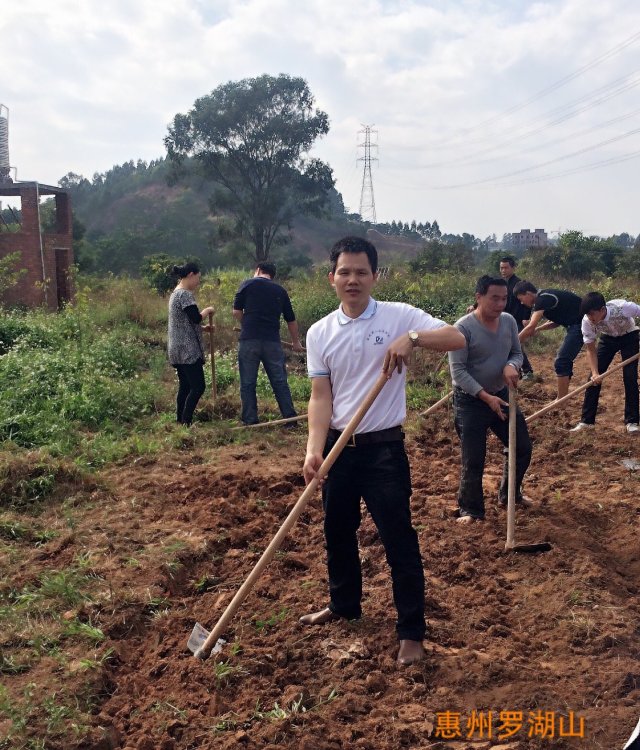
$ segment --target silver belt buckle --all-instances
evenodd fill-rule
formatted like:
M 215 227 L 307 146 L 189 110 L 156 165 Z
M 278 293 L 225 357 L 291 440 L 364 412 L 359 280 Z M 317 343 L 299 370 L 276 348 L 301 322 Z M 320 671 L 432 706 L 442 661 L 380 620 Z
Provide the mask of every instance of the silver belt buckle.
M 355 433 L 352 433 L 349 438 L 346 444 L 345 443 L 345 447 L 356 447 L 355 437 Z

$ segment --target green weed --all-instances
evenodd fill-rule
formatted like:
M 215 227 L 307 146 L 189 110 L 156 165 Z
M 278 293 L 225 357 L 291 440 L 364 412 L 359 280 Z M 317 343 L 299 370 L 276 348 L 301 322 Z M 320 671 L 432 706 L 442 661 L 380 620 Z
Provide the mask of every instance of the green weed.
M 77 620 L 71 620 L 65 624 L 62 634 L 63 636 L 72 638 L 76 637 L 91 642 L 95 647 L 104 640 L 105 636 L 102 630 L 88 623 L 81 622 Z
M 0 649 L 0 674 L 13 675 L 19 674 L 27 671 L 30 669 L 30 665 L 25 663 L 20 664 L 16 663 L 13 657 L 5 654 Z
M 150 711 L 154 713 L 168 713 L 174 717 L 182 719 L 187 719 L 187 711 L 179 708 L 173 704 L 167 701 L 157 701 L 150 706 Z
M 266 618 L 254 618 L 254 627 L 260 632 L 265 631 L 273 627 L 282 622 L 286 619 L 288 612 L 287 608 L 283 607 L 278 613 L 275 613 Z
M 215 661 L 213 664 L 213 669 L 216 680 L 223 682 L 228 680 L 233 676 L 239 676 L 248 674 L 247 670 L 240 666 L 231 664 L 227 661 Z
M 81 663 L 83 669 L 88 670 L 97 669 L 102 667 L 110 660 L 111 660 L 114 654 L 114 648 L 108 648 L 103 655 L 96 659 L 84 658 L 80 660 L 80 665 Z
M 276 701 L 273 708 L 267 711 L 261 711 L 258 703 L 254 712 L 253 718 L 275 721 L 279 721 L 287 719 L 294 719 L 298 716 L 318 708 L 323 705 L 330 703 L 338 697 L 338 693 L 336 689 L 332 689 L 326 699 L 317 701 L 316 703 L 311 704 L 302 693 L 298 698 L 293 700 L 288 706 L 282 706 Z
M 16 520 L 12 519 L 0 519 L 0 538 L 3 538 L 14 541 L 21 541 L 32 542 L 37 545 L 45 543 L 56 537 L 57 532 L 50 530 L 35 529 Z

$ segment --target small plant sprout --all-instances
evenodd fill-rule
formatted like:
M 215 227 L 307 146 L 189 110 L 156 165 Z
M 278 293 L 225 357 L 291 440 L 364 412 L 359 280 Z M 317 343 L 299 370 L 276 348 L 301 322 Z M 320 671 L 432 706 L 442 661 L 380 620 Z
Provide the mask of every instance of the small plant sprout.
M 288 612 L 287 608 L 283 607 L 278 613 L 275 613 L 266 618 L 255 618 L 254 623 L 256 629 L 260 632 L 271 628 L 282 622 L 286 619 Z
M 110 660 L 111 660 L 114 654 L 114 648 L 108 648 L 103 655 L 96 659 L 86 658 L 81 659 L 80 663 L 83 669 L 86 670 L 96 669 L 102 667 Z
M 305 714 L 333 701 L 339 696 L 337 691 L 334 687 L 325 699 L 319 700 L 311 705 L 309 700 L 301 693 L 298 698 L 292 700 L 288 706 L 282 706 L 277 702 L 274 703 L 274 707 L 267 711 L 262 711 L 258 700 L 253 716 L 258 719 L 274 721 L 279 721 L 287 719 L 295 719 L 295 717 Z
M 94 626 L 89 623 L 84 623 L 77 620 L 71 620 L 64 626 L 63 635 L 69 637 L 80 637 L 89 641 L 96 645 L 102 642 L 105 638 L 103 631 L 99 628 Z
M 234 676 L 240 676 L 248 674 L 248 671 L 242 667 L 236 665 L 232 665 L 227 661 L 213 661 L 213 668 L 215 677 L 218 681 L 223 682 L 228 680 Z
M 154 713 L 159 713 L 166 712 L 171 714 L 177 718 L 186 719 L 188 715 L 186 711 L 167 701 L 157 701 L 151 706 L 150 711 Z

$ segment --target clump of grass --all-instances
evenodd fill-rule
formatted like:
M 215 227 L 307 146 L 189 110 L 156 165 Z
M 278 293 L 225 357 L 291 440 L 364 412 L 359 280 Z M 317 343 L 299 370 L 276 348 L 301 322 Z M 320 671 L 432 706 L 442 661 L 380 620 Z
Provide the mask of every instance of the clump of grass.
M 281 705 L 277 702 L 274 703 L 274 707 L 267 711 L 261 711 L 258 703 L 253 717 L 260 719 L 265 719 L 273 721 L 279 721 L 287 719 L 293 719 L 308 712 L 316 709 L 323 705 L 330 703 L 338 697 L 338 693 L 336 689 L 332 689 L 327 698 L 318 701 L 314 703 L 309 697 L 301 693 L 298 698 L 291 701 L 287 706 Z
M 46 543 L 57 536 L 57 532 L 33 527 L 11 518 L 0 518 L 0 537 L 12 541 L 23 541 L 38 545 Z
M 28 507 L 35 507 L 55 493 L 68 495 L 79 489 L 88 491 L 96 488 L 96 481 L 68 460 L 53 458 L 39 451 L 27 452 L 12 450 L 0 454 L 0 506 L 23 510 Z
M 109 648 L 100 656 L 96 658 L 84 658 L 79 661 L 83 670 L 89 670 L 98 669 L 102 667 L 113 658 L 115 652 L 113 648 Z
M 99 645 L 105 638 L 103 631 L 90 623 L 85 623 L 75 619 L 65 623 L 62 633 L 65 637 L 76 638 L 80 638 L 88 641 L 95 646 Z
M 14 657 L 6 654 L 0 649 L 0 674 L 11 675 L 16 675 L 27 671 L 30 669 L 30 665 L 26 663 L 22 663 L 20 664 L 16 662 Z
M 254 625 L 259 632 L 269 630 L 285 620 L 288 614 L 288 608 L 282 607 L 279 612 L 271 614 L 267 617 L 256 617 L 254 620 Z
M 71 737 L 77 739 L 86 735 L 91 723 L 91 705 L 84 705 L 78 697 L 61 690 L 46 694 L 36 683 L 32 682 L 24 687 L 19 695 L 12 697 L 4 686 L 0 685 L 0 715 L 10 720 L 5 735 L 0 740 L 0 750 L 43 750 L 51 746 L 66 746 Z M 46 731 L 46 739 L 41 738 Z M 59 743 L 63 737 L 65 742 Z
M 213 664 L 213 670 L 215 678 L 220 682 L 225 682 L 231 679 L 232 677 L 237 676 L 247 675 L 249 671 L 238 665 L 234 665 L 227 661 L 215 661 Z

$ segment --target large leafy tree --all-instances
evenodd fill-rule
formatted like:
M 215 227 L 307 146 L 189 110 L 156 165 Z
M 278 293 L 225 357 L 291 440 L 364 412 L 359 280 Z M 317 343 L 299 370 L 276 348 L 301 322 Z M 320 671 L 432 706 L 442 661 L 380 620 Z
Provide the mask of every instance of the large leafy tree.
M 252 241 L 257 262 L 268 258 L 272 246 L 282 229 L 290 225 L 292 217 L 299 213 L 320 214 L 328 200 L 328 193 L 334 183 L 330 167 L 318 159 L 308 158 L 307 154 L 317 138 L 327 133 L 329 128 L 327 114 L 314 107 L 314 97 L 304 79 L 282 74 L 276 77 L 268 75 L 227 83 L 216 88 L 208 95 L 196 100 L 190 112 L 176 115 L 165 142 L 169 157 L 179 169 L 184 169 L 187 157 L 192 157 L 207 177 L 213 178 L 222 188 L 214 195 L 212 210 L 227 209 L 235 216 L 239 233 Z

